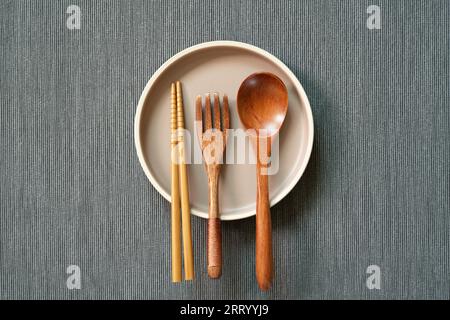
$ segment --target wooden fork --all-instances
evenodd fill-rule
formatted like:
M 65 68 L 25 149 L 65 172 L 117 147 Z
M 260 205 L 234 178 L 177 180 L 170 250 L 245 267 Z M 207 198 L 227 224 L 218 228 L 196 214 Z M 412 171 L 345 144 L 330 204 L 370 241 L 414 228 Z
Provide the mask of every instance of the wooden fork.
M 222 121 L 221 117 L 219 96 L 215 92 L 213 106 L 213 115 L 211 109 L 210 95 L 206 94 L 205 100 L 204 115 L 202 112 L 202 97 L 197 95 L 196 102 L 196 129 L 205 165 L 208 178 L 209 196 L 209 209 L 207 249 L 208 275 L 212 278 L 220 278 L 222 271 L 221 224 L 220 221 L 218 192 L 220 171 L 227 140 L 226 132 L 229 128 L 229 112 L 228 99 L 226 95 L 223 96 Z M 202 121 L 202 113 L 204 119 Z

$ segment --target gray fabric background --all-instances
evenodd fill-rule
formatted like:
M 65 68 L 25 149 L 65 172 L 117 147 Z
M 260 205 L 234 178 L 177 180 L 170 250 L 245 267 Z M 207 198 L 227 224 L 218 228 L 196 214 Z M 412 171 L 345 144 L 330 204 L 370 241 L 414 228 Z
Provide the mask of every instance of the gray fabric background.
M 213 298 L 376 299 L 450 298 L 449 141 L 450 103 L 450 1 L 444 1 L 154 1 L 0 1 L 0 146 L 0 299 L 209 299 Z M 298 76 L 310 99 L 316 127 L 313 153 L 307 171 L 293 191 L 272 210 L 276 267 L 275 287 L 266 294 L 258 291 L 254 275 L 254 219 L 224 223 L 224 274 L 220 281 L 208 280 L 205 269 L 205 221 L 192 217 L 197 280 L 173 286 L 170 281 L 169 205 L 150 184 L 138 163 L 133 140 L 133 120 L 138 99 L 151 74 L 169 57 L 190 45 L 217 39 L 236 40 L 251 43 L 277 55 Z M 72 3 L 81 6 L 82 30 L 66 29 L 66 7 Z M 365 285 L 367 265 L 380 265 L 382 274 L 381 290 L 368 290 Z M 367 30 L 366 26 L 368 4 L 381 5 L 382 30 Z M 68 290 L 66 268 L 73 263 L 81 267 L 82 290 Z

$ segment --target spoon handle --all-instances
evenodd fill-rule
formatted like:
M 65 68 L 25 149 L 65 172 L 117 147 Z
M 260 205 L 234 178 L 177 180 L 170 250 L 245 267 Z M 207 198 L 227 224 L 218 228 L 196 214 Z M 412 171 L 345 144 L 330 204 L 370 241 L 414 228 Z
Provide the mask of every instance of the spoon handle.
M 270 288 L 273 276 L 273 266 L 272 243 L 272 233 L 269 198 L 267 166 L 262 164 L 259 158 L 260 153 L 258 147 L 257 164 L 257 192 L 256 215 L 256 275 L 259 287 L 264 291 Z

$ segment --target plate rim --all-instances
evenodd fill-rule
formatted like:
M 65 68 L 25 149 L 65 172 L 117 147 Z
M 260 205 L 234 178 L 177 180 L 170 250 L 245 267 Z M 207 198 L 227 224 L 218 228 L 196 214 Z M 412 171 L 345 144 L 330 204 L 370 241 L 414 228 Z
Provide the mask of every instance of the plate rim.
M 308 132 L 309 136 L 307 143 L 305 156 L 296 174 L 291 180 L 270 202 L 270 208 L 280 201 L 293 189 L 300 179 L 304 172 L 309 162 L 312 150 L 314 137 L 314 123 L 310 103 L 305 91 L 295 74 L 279 59 L 267 51 L 258 47 L 243 42 L 224 40 L 214 41 L 205 42 L 191 46 L 177 53 L 164 62 L 153 74 L 144 88 L 139 99 L 134 120 L 134 142 L 140 165 L 152 185 L 167 201 L 171 202 L 171 195 L 164 190 L 153 175 L 146 163 L 142 148 L 140 136 L 140 127 L 144 103 L 151 88 L 160 75 L 173 63 L 181 58 L 194 52 L 200 50 L 213 47 L 230 47 L 244 49 L 251 51 L 268 59 L 282 69 L 294 85 L 299 94 L 304 104 L 309 128 Z M 246 218 L 256 215 L 255 209 L 238 214 L 229 216 L 222 216 L 220 220 L 237 220 Z M 202 218 L 208 218 L 208 214 L 191 207 L 191 213 Z

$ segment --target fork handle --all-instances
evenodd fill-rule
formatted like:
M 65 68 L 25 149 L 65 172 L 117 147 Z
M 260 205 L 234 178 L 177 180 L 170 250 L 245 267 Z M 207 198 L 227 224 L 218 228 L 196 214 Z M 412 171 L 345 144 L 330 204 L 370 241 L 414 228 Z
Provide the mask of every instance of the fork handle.
M 209 217 L 208 221 L 207 246 L 208 274 L 210 278 L 220 278 L 222 271 L 222 247 L 221 224 L 219 213 L 218 196 L 219 167 L 214 167 L 209 170 L 208 178 L 209 192 Z
M 220 278 L 222 271 L 222 259 L 221 236 L 221 223 L 219 218 L 208 218 L 208 246 L 207 250 L 208 260 L 208 274 L 210 278 Z

